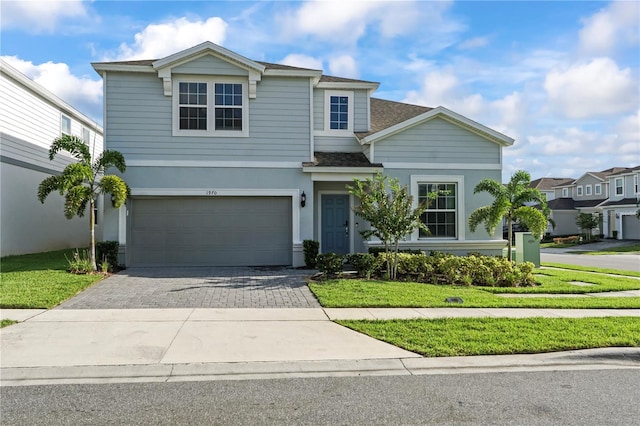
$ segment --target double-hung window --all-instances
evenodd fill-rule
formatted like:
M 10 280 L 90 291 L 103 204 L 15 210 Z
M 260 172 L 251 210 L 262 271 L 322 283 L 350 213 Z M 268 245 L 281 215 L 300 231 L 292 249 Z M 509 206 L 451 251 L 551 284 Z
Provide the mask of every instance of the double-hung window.
M 596 184 L 594 190 L 595 191 L 595 195 L 601 195 L 602 191 L 602 185 L 600 184 Z
M 569 189 L 567 188 L 563 188 L 562 191 L 562 197 L 564 198 L 568 198 L 569 196 Z
M 583 196 L 583 187 L 581 186 L 577 186 L 577 194 L 575 195 L 579 196 Z
M 633 176 L 634 193 L 636 194 L 640 193 L 639 182 L 639 175 L 637 174 Z
M 615 195 L 620 196 L 624 195 L 624 178 L 615 178 L 614 182 L 615 188 Z
M 227 137 L 248 136 L 248 106 L 247 85 L 235 79 L 212 79 L 185 80 L 174 82 L 174 136 L 203 136 L 207 137 L 216 136 Z
M 590 185 L 586 185 L 585 188 L 585 195 L 587 196 L 591 196 L 592 194 L 592 186 Z
M 64 115 L 61 115 L 61 132 L 62 134 L 71 135 L 71 120 L 68 116 Z
M 419 238 L 457 238 L 457 183 L 420 183 L 418 186 L 418 202 L 421 203 L 429 200 L 429 194 L 437 194 L 436 198 L 429 201 L 427 209 L 421 216 L 421 221 L 430 229 L 428 233 L 420 229 Z
M 325 90 L 325 130 L 332 133 L 339 132 L 345 132 L 343 133 L 353 132 L 354 102 L 354 97 L 353 92 L 346 91 Z

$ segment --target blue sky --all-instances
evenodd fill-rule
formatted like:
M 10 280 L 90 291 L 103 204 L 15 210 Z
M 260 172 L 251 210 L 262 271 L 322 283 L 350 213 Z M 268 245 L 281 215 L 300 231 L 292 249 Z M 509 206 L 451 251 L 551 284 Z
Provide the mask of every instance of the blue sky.
M 504 150 L 504 181 L 519 168 L 529 171 L 533 178 L 548 176 L 577 178 L 588 171 L 597 171 L 616 166 L 637 166 L 640 162 L 640 3 L 636 1 L 601 2 L 441 1 L 233 1 L 1 1 L 0 54 L 15 67 L 81 111 L 102 123 L 102 82 L 89 63 L 99 61 L 160 58 L 208 39 L 251 59 L 322 69 L 326 74 L 380 82 L 376 97 L 434 107 L 442 105 L 516 139 L 514 146 Z

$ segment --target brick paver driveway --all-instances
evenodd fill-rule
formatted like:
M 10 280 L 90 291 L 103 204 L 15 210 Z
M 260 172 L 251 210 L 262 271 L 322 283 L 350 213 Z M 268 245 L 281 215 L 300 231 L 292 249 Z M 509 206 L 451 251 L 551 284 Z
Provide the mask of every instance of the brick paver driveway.
M 298 270 L 290 268 L 210 267 L 203 268 L 130 268 L 102 281 L 62 304 L 57 308 L 66 309 L 180 308 L 318 308 L 320 305 L 305 283 L 304 277 L 313 274 L 308 270 Z

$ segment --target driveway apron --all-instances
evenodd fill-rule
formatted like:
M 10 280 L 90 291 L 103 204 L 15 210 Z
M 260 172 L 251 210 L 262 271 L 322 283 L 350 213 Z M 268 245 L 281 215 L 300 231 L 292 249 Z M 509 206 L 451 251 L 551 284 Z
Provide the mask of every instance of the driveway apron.
M 58 309 L 118 309 L 163 308 L 320 308 L 319 304 L 305 282 L 305 276 L 312 275 L 313 271 L 274 267 L 195 267 L 191 268 L 129 268 L 98 283 L 60 305 Z

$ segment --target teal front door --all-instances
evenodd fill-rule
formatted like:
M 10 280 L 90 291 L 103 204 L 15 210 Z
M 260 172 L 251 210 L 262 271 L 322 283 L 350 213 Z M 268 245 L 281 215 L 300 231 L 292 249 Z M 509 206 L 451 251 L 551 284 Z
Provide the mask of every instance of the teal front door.
M 331 252 L 339 254 L 346 254 L 350 252 L 349 219 L 349 194 L 325 194 L 321 196 L 321 253 L 327 253 Z

